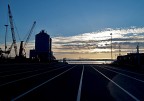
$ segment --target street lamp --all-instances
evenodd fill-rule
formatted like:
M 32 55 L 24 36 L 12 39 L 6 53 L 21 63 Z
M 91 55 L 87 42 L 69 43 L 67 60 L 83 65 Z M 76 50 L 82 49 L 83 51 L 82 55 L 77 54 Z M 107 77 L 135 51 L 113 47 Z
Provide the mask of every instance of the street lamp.
M 5 38 L 5 53 L 6 51 L 7 46 L 6 42 L 7 40 L 6 39 L 7 37 L 8 25 L 3 25 L 6 27 Z
M 112 33 L 110 33 L 111 37 L 111 60 L 113 58 L 112 55 Z

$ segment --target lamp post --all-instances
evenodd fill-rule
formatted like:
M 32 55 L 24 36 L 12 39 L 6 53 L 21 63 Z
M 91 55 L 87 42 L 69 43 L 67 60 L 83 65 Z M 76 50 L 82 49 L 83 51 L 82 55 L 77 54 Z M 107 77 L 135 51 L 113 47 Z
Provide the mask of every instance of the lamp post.
M 7 30 L 8 26 L 9 25 L 3 25 L 6 27 L 5 38 L 5 51 L 6 53 L 7 45 L 6 43 L 7 39 L 6 41 L 7 35 L 8 28 Z
M 119 56 L 121 56 L 121 47 L 119 43 Z
M 112 33 L 110 33 L 111 37 L 111 59 L 113 59 L 112 54 Z

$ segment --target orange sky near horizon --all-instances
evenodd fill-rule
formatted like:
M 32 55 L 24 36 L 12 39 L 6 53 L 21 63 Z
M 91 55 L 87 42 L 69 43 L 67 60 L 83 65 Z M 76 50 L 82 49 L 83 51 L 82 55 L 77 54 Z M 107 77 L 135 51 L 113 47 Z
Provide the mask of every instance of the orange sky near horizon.
M 72 54 L 54 54 L 54 56 L 58 59 L 68 58 L 69 59 L 111 59 L 111 53 L 76 53 Z M 119 54 L 120 53 L 112 53 L 112 58 L 115 59 L 116 59 Z M 127 53 L 126 52 L 122 52 L 121 55 L 126 55 Z

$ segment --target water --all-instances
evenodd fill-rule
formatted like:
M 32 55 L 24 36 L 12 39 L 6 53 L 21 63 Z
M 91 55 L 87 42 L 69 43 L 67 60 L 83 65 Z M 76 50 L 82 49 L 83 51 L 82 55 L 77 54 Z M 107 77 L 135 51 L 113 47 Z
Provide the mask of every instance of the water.
M 109 64 L 113 62 L 111 61 L 67 61 L 69 65 L 70 64 Z

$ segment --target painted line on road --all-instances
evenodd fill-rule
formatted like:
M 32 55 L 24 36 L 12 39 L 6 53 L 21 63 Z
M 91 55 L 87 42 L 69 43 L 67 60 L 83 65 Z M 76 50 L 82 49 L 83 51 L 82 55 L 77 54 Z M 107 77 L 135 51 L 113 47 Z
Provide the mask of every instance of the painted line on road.
M 12 72 L 24 70 L 28 70 L 24 68 L 24 69 L 13 70 L 5 71 L 0 72 L 0 74 L 7 73 L 8 72 Z M 15 68 L 14 67 L 14 69 L 15 69 Z
M 16 68 L 13 68 L 13 70 L 5 71 L 0 72 L 0 74 L 11 72 L 17 72 L 30 69 L 32 68 L 21 68 L 22 69 L 18 68 L 20 69 Z M 33 68 L 31 69 L 33 69 L 37 68 L 38 66 L 37 65 L 39 64 L 35 65 L 37 64 L 34 65 L 37 66 L 37 67 Z M 60 66 L 58 65 L 54 66 L 56 67 Z M 10 64 L 13 65 L 17 65 L 15 64 Z M 12 65 L 12 67 L 13 67 L 13 66 Z M 49 66 L 49 68 L 50 68 L 50 67 Z M 17 71 L 17 69 L 18 69 L 18 70 Z
M 91 65 L 92 68 L 103 76 L 114 84 L 127 94 L 131 97 L 136 101 L 141 101 L 129 92 L 123 88 L 118 84 L 112 80 L 104 74 L 92 66 Z
M 77 100 L 75 101 L 80 101 L 81 95 L 82 83 L 84 70 L 84 64 L 83 67 L 80 80 L 78 92 L 77 96 Z
M 0 76 L 0 78 L 9 77 L 7 76 L 12 76 L 16 75 L 23 74 L 31 72 L 39 71 L 40 70 L 45 70 L 43 69 L 39 69 L 37 70 L 33 70 L 22 72 L 13 74 Z
M 112 72 L 114 72 L 124 76 L 135 80 L 140 82 L 144 83 L 144 81 L 130 76 L 116 71 L 108 69 L 109 68 L 101 67 L 102 68 Z
M 105 67 L 113 69 L 122 71 L 127 72 L 133 74 L 140 75 L 144 75 L 144 74 L 140 73 L 138 73 L 126 70 L 122 69 L 114 68 L 116 67 L 106 66 L 105 64 Z
M 7 76 L 12 76 L 16 75 L 23 74 L 27 73 L 32 72 L 43 70 L 47 69 L 46 68 L 42 68 L 42 69 L 31 70 L 23 72 L 17 73 L 6 75 L 0 76 L 0 78 L 9 77 Z M 55 68 L 53 67 L 48 67 L 51 68 Z M 54 66 L 57 67 L 59 66 Z
M 72 67 L 73 68 L 68 69 L 65 71 L 55 76 L 50 79 L 49 79 L 46 81 L 33 88 L 22 94 L 12 99 L 11 101 L 15 101 L 24 96 L 38 88 L 49 82 L 58 77 L 72 69 L 78 65 L 76 65 Z
M 2 86 L 8 85 L 6 84 L 9 84 L 23 80 L 37 76 L 43 74 L 57 70 L 67 67 L 68 66 L 63 66 L 63 67 L 56 69 L 51 70 L 44 72 L 34 75 L 33 75 L 19 79 L 12 81 L 6 83 L 0 84 L 0 88 Z

